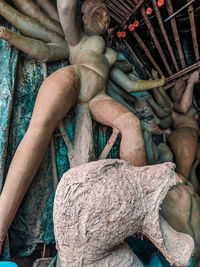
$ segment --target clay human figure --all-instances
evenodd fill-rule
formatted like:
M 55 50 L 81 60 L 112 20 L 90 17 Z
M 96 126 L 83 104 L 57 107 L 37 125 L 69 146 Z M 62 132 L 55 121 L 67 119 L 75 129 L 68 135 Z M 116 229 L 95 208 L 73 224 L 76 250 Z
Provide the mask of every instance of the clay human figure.
M 196 109 L 193 107 L 192 102 L 194 84 L 198 81 L 199 77 L 198 71 L 193 72 L 188 80 L 187 87 L 183 80 L 178 80 L 175 85 L 171 92 L 171 96 L 173 100 L 173 113 L 172 111 L 173 127 L 174 129 L 173 133 L 168 136 L 168 141 L 170 145 L 175 156 L 176 162 L 176 171 L 187 179 L 189 178 L 190 171 L 195 159 L 197 153 L 198 147 L 198 142 L 199 128 L 197 122 Z
M 110 97 L 105 94 L 106 83 L 109 73 L 112 80 L 127 91 L 138 91 L 160 86 L 164 84 L 164 79 L 160 79 L 155 81 L 130 81 L 127 76 L 117 68 L 111 68 L 114 64 L 116 60 L 116 52 L 110 48 L 106 48 L 104 40 L 100 35 L 104 34 L 108 28 L 110 20 L 107 9 L 101 0 L 86 0 L 82 6 L 84 32 L 76 21 L 77 9 L 76 11 L 77 0 L 58 0 L 57 3 L 60 19 L 64 34 L 69 47 L 69 57 L 71 65 L 58 70 L 48 77 L 43 83 L 39 90 L 29 127 L 12 160 L 0 198 L 0 239 L 1 247 L 9 227 L 22 200 L 42 160 L 49 143 L 52 135 L 55 129 L 73 105 L 77 102 L 89 103 L 90 110 L 94 119 L 102 123 L 119 129 L 122 135 L 120 150 L 120 157 L 137 166 L 141 166 L 146 164 L 146 157 L 143 138 L 141 133 L 140 122 L 134 114 Z M 5 1 L 0 0 L 1 4 Z

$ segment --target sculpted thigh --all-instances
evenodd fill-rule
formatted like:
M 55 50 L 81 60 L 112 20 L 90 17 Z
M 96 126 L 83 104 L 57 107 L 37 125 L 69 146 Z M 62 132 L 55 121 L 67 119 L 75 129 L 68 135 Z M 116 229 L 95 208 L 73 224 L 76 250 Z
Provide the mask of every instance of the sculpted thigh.
M 116 123 L 115 123 L 120 116 L 131 113 L 130 112 L 130 111 L 118 102 L 109 96 L 104 93 L 101 93 L 91 100 L 89 104 L 89 107 L 93 117 L 95 120 L 101 123 L 112 127 L 116 126 Z
M 53 126 L 57 126 L 58 122 L 63 119 L 63 118 L 74 104 L 77 100 L 79 93 L 79 77 L 77 73 L 76 68 L 72 66 L 68 66 L 57 71 L 44 80 L 39 90 L 34 109 L 31 123 L 43 123 L 56 124 Z

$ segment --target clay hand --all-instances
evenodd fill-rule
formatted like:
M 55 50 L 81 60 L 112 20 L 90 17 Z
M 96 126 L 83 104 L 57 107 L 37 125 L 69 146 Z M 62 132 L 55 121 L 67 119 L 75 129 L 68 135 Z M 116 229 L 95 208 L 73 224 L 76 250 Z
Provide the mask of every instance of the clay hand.
M 199 79 L 199 73 L 200 72 L 196 71 L 192 73 L 188 81 L 188 82 L 192 82 L 196 83 Z

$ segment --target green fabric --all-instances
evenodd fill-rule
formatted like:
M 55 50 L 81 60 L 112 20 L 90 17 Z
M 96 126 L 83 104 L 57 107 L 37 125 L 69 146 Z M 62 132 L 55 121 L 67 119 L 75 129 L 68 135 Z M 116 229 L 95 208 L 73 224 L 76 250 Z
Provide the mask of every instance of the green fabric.
M 15 80 L 15 76 L 17 67 L 18 55 L 18 50 L 8 45 L 8 43 L 2 40 L 0 43 L 0 80 L 0 192 L 3 184 L 3 178 L 5 167 L 5 163 L 7 151 L 7 145 L 10 120 L 12 109 L 12 105 L 14 92 Z

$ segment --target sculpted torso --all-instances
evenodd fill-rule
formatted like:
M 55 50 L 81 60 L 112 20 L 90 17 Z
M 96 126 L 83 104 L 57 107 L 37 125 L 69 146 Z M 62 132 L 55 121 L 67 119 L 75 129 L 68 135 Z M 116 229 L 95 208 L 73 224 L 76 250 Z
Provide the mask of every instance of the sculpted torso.
M 196 113 L 196 109 L 194 107 L 190 107 L 190 109 L 185 114 L 176 112 L 174 111 L 172 112 L 173 124 L 174 129 L 176 129 L 184 127 L 189 127 L 193 128 L 198 131 L 199 131 L 199 129 L 196 118 L 195 117 Z
M 117 53 L 112 49 L 106 48 L 104 39 L 99 36 L 91 36 L 85 35 L 81 40 L 76 46 L 69 46 L 70 52 L 70 62 L 75 68 L 78 72 L 81 86 L 80 85 L 79 99 L 77 99 L 81 102 L 85 102 L 89 101 L 96 95 L 100 92 L 104 91 L 110 68 L 115 62 L 117 57 Z

